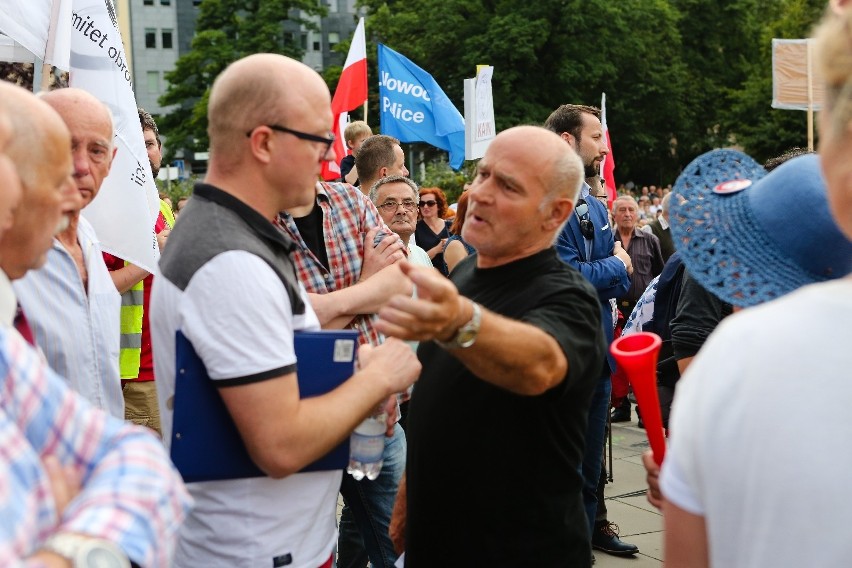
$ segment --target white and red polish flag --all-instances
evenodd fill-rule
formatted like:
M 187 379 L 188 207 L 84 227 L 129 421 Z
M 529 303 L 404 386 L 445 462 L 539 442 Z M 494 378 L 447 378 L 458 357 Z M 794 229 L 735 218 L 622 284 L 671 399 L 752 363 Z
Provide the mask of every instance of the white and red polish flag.
M 613 155 L 611 142 L 606 119 L 606 96 L 603 92 L 601 107 L 601 121 L 604 135 L 609 152 L 601 164 L 601 176 L 604 180 L 607 191 L 607 202 L 610 207 L 617 196 L 616 191 L 616 187 L 614 175 L 615 163 Z
M 339 161 L 348 154 L 348 150 L 343 139 L 343 132 L 348 121 L 348 111 L 353 110 L 366 102 L 368 93 L 366 47 L 364 19 L 361 17 L 354 33 L 348 54 L 332 100 L 332 112 L 334 116 L 334 125 L 333 130 L 336 140 L 333 146 L 338 162 L 325 161 L 321 172 L 324 180 L 333 180 L 340 177 Z

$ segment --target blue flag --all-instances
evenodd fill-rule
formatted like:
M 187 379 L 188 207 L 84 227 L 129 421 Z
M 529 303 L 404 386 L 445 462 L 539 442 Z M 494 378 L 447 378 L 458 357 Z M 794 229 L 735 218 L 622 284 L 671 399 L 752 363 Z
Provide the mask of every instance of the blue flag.
M 429 74 L 405 57 L 381 44 L 378 44 L 378 57 L 381 133 L 392 136 L 403 142 L 425 142 L 449 152 L 449 163 L 452 168 L 458 170 L 463 164 L 465 152 L 464 119 L 434 79 Z

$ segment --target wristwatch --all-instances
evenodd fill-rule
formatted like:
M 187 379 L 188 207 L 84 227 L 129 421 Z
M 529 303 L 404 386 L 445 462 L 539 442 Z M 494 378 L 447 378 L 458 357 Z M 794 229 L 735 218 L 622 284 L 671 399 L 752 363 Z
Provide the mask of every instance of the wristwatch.
M 442 341 L 436 340 L 437 344 L 446 349 L 468 348 L 474 345 L 481 326 L 481 307 L 476 303 L 471 301 L 472 311 L 472 316 L 470 320 L 459 328 L 454 336 L 446 342 Z
M 132 568 L 129 560 L 119 547 L 106 540 L 68 533 L 62 533 L 49 537 L 42 547 L 46 551 L 52 552 L 69 560 L 74 568 Z

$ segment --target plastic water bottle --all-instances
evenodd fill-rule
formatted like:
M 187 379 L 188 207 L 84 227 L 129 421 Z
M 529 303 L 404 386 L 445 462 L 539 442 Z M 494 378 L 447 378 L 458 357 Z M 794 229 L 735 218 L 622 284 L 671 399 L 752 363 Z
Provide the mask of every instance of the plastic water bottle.
M 359 481 L 365 477 L 370 480 L 376 480 L 382 468 L 385 442 L 385 434 L 387 427 L 387 414 L 381 409 L 364 420 L 353 432 L 350 439 L 350 457 L 347 472 Z

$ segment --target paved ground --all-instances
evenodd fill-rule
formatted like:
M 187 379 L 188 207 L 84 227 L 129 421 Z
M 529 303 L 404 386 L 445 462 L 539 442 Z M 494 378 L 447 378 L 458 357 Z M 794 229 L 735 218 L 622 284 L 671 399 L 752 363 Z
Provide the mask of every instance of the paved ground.
M 636 428 L 635 413 L 633 422 L 613 424 L 613 465 L 614 481 L 606 486 L 606 502 L 608 510 L 608 518 L 619 526 L 622 539 L 639 547 L 640 553 L 634 557 L 620 558 L 597 551 L 595 568 L 657 568 L 662 566 L 663 526 L 661 513 L 648 503 L 644 493 L 646 486 L 644 469 L 641 463 L 641 453 L 649 447 L 644 430 Z

